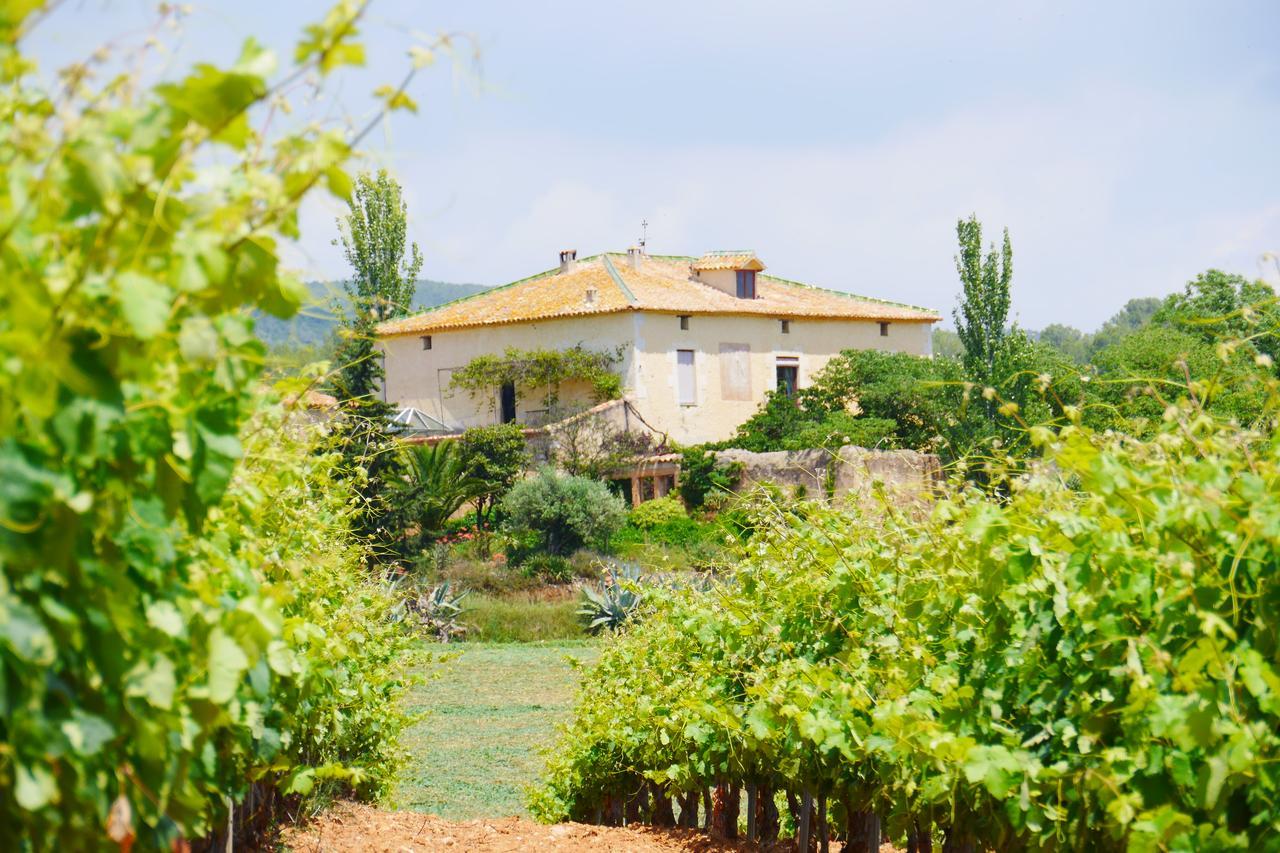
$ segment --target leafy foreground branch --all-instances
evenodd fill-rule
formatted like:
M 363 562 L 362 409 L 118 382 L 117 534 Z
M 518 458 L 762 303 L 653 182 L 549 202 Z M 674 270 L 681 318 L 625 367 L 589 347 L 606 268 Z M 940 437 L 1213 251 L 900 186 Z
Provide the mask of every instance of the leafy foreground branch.
M 877 849 L 881 829 L 919 851 L 941 834 L 948 848 L 1113 850 L 1280 849 L 1280 559 L 1280 438 L 1215 421 L 1187 403 L 1170 409 L 1154 437 L 1140 441 L 1075 425 L 1030 431 L 1045 460 L 1003 485 L 1004 498 L 956 483 L 932 507 L 906 511 L 887 505 L 865 514 L 810 505 L 760 508 L 761 524 L 741 565 L 716 587 L 653 592 L 639 621 L 605 646 L 530 805 L 541 819 L 674 822 L 697 826 L 699 807 L 712 830 L 735 835 L 741 791 L 748 795 L 747 826 L 758 838 L 776 837 L 780 822 L 774 802 L 790 802 L 801 837 L 830 834 L 850 840 L 854 850 Z
M 305 33 L 290 73 L 275 82 L 273 55 L 251 39 L 232 68 L 198 64 L 188 77 L 152 87 L 125 73 L 95 89 L 93 61 L 63 70 L 56 93 L 46 91 L 16 42 L 32 3 L 10 4 L 0 16 L 0 139 L 5 175 L 0 188 L 0 470 L 0 836 L 32 850 L 169 849 L 228 829 L 239 835 L 259 827 L 283 798 L 313 792 L 325 779 L 370 796 L 384 789 L 396 766 L 398 656 L 407 648 L 386 589 L 362 569 L 363 553 L 350 539 L 350 493 L 333 480 L 334 456 L 315 454 L 311 440 L 253 392 L 264 353 L 252 336 L 250 311 L 293 314 L 306 290 L 279 269 L 277 244 L 297 235 L 297 206 L 311 187 L 324 186 L 342 198 L 352 185 L 344 169 L 353 142 L 343 132 L 306 124 L 288 131 L 285 101 L 305 80 L 363 60 L 357 25 L 364 5 L 345 1 Z M 250 123 L 275 116 L 270 140 Z

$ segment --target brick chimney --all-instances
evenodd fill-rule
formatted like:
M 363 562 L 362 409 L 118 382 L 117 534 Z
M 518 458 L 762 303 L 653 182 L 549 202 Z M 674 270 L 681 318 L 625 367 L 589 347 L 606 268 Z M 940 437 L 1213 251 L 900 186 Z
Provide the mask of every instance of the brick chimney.
M 566 249 L 559 252 L 560 266 L 560 274 L 566 274 L 575 271 L 577 262 L 577 249 Z

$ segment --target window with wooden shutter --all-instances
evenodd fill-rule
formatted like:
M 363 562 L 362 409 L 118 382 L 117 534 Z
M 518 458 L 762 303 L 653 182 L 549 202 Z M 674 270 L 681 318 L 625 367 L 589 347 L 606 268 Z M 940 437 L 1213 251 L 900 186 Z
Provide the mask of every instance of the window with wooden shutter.
M 739 343 L 720 343 L 719 348 L 719 363 L 721 382 L 721 395 L 723 400 L 742 401 L 752 401 L 750 350 L 749 344 Z
M 677 400 L 680 405 L 696 405 L 696 382 L 694 350 L 677 350 Z

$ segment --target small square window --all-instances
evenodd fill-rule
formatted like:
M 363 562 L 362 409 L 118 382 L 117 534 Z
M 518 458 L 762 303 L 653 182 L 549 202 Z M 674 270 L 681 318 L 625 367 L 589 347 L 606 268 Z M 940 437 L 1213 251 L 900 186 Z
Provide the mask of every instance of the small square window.
M 889 336 L 889 322 L 879 322 L 880 336 L 885 337 Z
M 690 317 L 689 315 L 679 315 L 679 326 L 680 330 L 688 330 Z
M 790 334 L 790 321 L 785 319 L 780 321 L 781 333 L 784 334 Z
M 428 335 L 428 336 L 421 336 L 422 346 L 422 350 L 431 350 L 433 345 L 432 341 L 432 337 Z

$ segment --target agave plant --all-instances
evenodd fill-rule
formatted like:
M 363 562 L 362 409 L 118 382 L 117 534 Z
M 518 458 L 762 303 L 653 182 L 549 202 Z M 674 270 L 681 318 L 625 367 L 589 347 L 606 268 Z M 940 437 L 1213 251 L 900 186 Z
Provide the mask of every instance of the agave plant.
M 576 614 L 584 623 L 587 633 L 597 635 L 606 630 L 619 631 L 633 615 L 641 601 L 643 595 L 635 588 L 642 574 L 639 566 L 632 564 L 609 564 L 603 580 L 598 588 L 584 587 L 582 600 Z
M 463 611 L 461 603 L 468 593 L 466 589 L 455 596 L 451 594 L 451 582 L 445 581 L 431 589 L 430 592 L 420 594 L 407 601 L 408 610 L 416 616 L 428 634 L 443 642 L 447 642 L 451 639 L 464 633 L 466 628 L 459 624 L 458 620 Z

